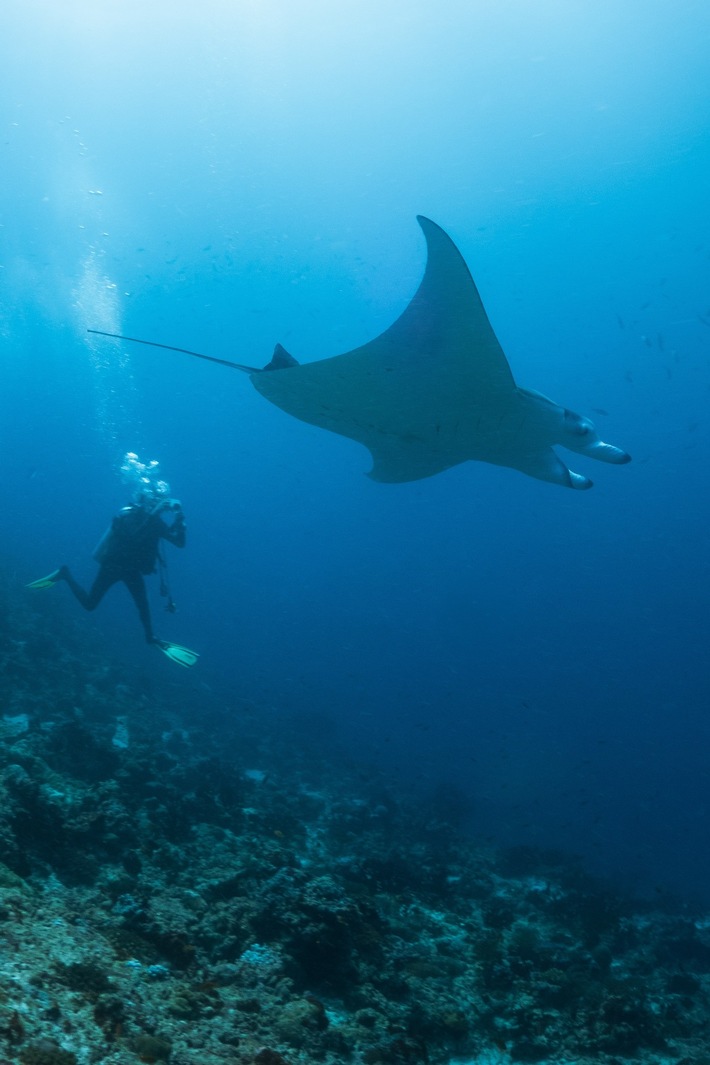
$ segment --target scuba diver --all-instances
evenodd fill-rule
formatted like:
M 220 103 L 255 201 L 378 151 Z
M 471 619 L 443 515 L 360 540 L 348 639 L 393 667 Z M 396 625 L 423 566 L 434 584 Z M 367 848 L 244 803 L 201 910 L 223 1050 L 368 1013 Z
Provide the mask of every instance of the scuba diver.
M 186 525 L 180 501 L 170 497 L 168 482 L 153 479 L 159 463 L 153 461 L 146 465 L 133 453 L 127 453 L 122 470 L 124 480 L 134 485 L 133 502 L 116 514 L 92 555 L 101 566 L 88 594 L 77 582 L 66 565 L 26 586 L 35 589 L 51 587 L 64 580 L 86 611 L 94 611 L 112 585 L 121 582 L 125 584 L 137 608 L 148 643 L 154 645 L 173 661 L 185 667 L 193 666 L 200 655 L 183 646 L 159 639 L 154 635 L 144 577 L 155 572 L 159 564 L 161 579 L 161 594 L 167 597 L 166 611 L 174 612 L 175 608 L 166 579 L 166 565 L 161 552 L 161 540 L 183 548 L 186 541 Z M 165 513 L 172 514 L 174 520 L 168 525 L 160 516 Z

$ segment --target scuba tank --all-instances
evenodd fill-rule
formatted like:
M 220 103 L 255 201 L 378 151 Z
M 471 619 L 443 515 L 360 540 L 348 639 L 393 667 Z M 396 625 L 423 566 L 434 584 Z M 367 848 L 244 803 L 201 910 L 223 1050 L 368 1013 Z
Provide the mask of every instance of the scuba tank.
M 154 512 L 146 515 L 140 508 L 133 506 L 125 506 L 114 518 L 102 536 L 93 552 L 93 559 L 101 565 L 108 564 L 132 564 L 143 573 L 152 573 L 155 569 L 155 549 L 150 542 L 145 540 L 145 535 Z

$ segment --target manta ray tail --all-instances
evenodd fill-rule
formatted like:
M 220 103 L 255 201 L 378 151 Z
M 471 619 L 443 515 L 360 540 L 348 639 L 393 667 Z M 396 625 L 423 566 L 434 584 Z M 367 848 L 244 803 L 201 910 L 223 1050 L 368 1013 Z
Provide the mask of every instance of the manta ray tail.
M 187 354 L 197 358 L 240 370 L 249 374 L 260 372 L 259 368 L 207 355 L 190 350 L 164 344 L 105 331 L 87 329 L 87 333 L 121 340 L 171 351 Z

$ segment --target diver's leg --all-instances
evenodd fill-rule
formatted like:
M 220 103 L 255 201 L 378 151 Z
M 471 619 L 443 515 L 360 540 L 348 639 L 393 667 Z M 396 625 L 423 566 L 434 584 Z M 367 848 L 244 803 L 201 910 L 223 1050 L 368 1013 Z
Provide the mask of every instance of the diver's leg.
M 137 572 L 126 575 L 123 575 L 122 579 L 135 603 L 145 632 L 147 642 L 151 643 L 155 642 L 145 583 L 141 574 Z
M 105 567 L 101 567 L 88 594 L 73 577 L 68 567 L 62 565 L 60 578 L 66 582 L 81 605 L 88 611 L 93 611 L 98 605 L 109 588 L 120 578 L 115 573 Z

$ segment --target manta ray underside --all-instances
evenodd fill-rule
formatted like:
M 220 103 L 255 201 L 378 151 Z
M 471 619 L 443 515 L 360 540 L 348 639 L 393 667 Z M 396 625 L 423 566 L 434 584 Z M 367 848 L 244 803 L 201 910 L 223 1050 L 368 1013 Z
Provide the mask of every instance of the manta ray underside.
M 628 453 L 601 440 L 592 422 L 535 392 L 517 387 L 504 353 L 494 333 L 466 263 L 448 235 L 430 219 L 417 216 L 427 242 L 428 257 L 424 276 L 413 298 L 400 317 L 377 338 L 349 352 L 308 364 L 299 364 L 278 344 L 271 362 L 263 370 L 204 356 L 248 372 L 256 389 L 271 402 L 296 418 L 358 441 L 370 450 L 374 464 L 368 476 L 380 482 L 407 482 L 431 476 L 470 459 L 513 468 L 533 477 L 575 489 L 588 489 L 593 483 L 586 477 L 568 469 L 552 448 L 557 445 L 602 461 L 618 464 L 630 461 Z

